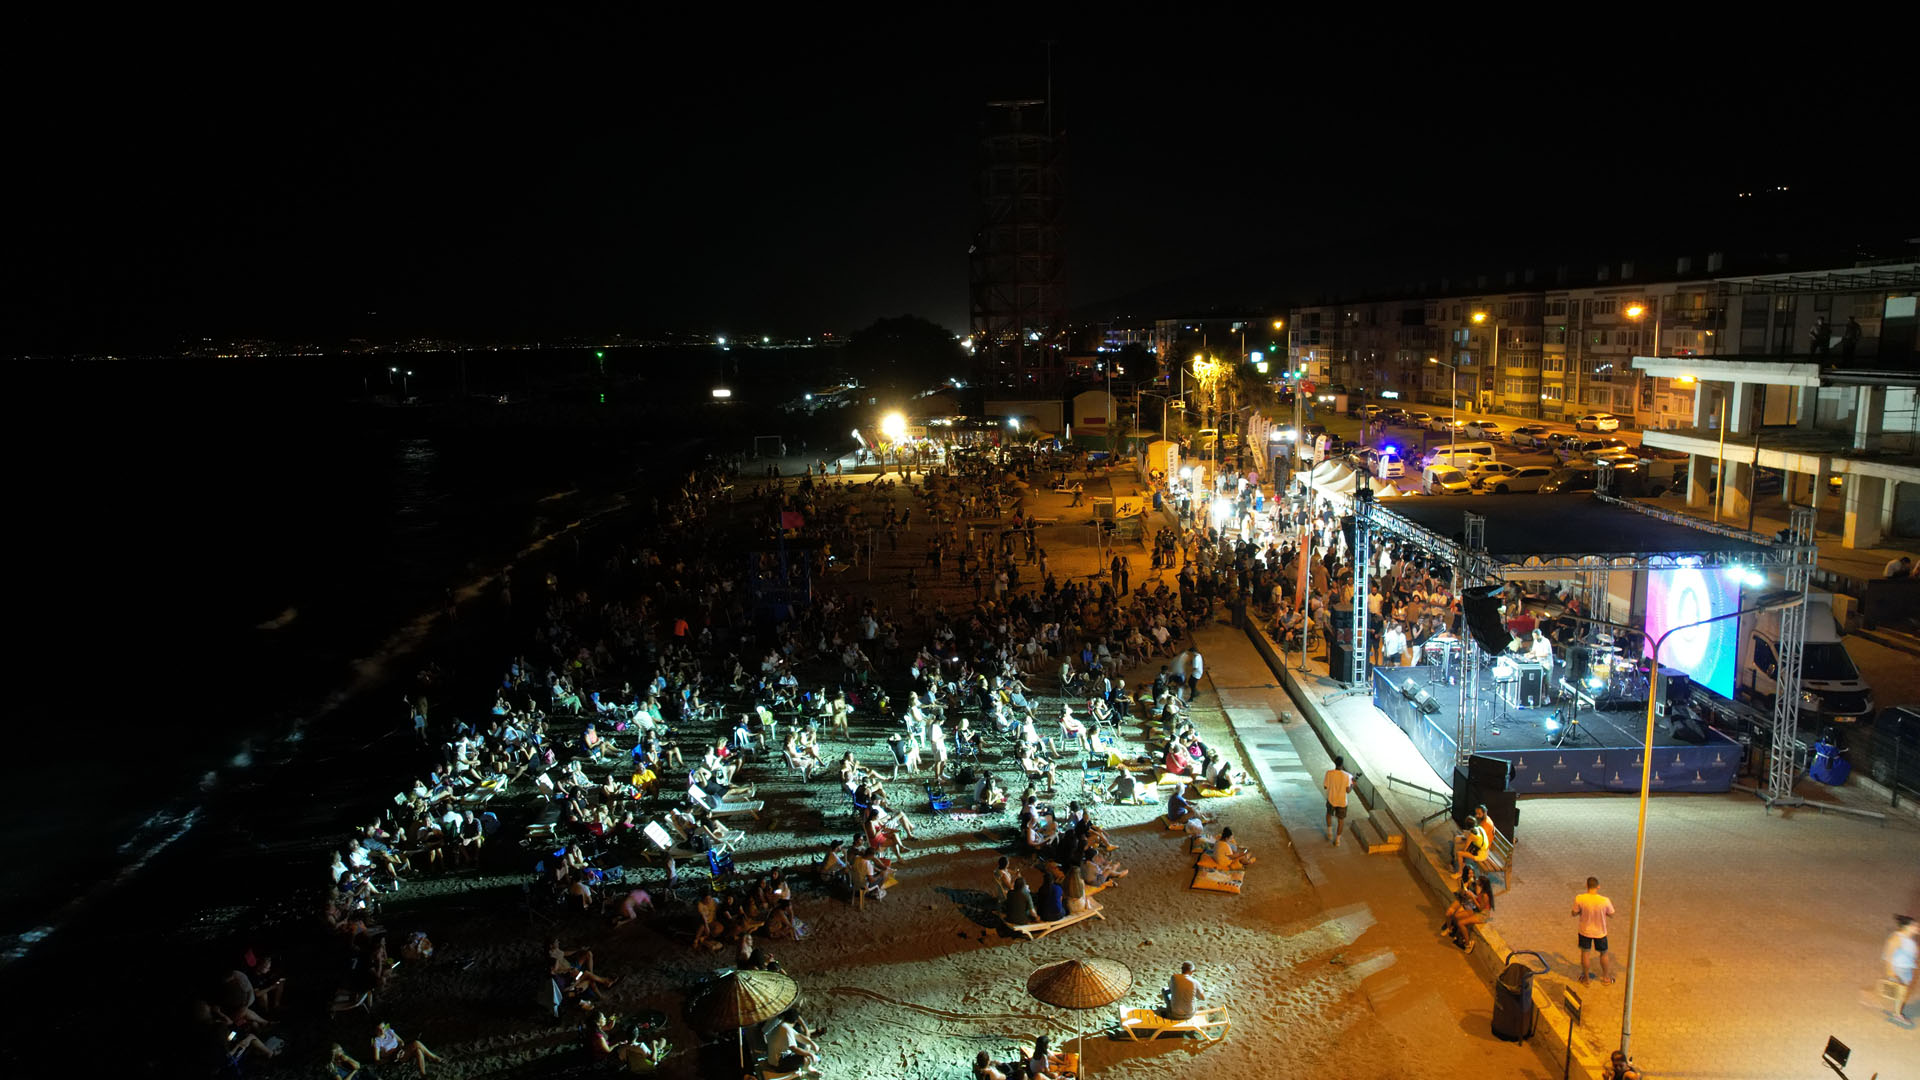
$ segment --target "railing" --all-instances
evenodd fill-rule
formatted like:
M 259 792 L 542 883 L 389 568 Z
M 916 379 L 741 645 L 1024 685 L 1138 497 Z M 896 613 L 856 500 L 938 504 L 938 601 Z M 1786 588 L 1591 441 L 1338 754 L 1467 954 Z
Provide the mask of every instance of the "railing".
M 1432 799 L 1451 804 L 1452 794 L 1437 791 L 1402 779 L 1389 773 L 1387 778 L 1389 786 L 1398 786 L 1422 793 Z

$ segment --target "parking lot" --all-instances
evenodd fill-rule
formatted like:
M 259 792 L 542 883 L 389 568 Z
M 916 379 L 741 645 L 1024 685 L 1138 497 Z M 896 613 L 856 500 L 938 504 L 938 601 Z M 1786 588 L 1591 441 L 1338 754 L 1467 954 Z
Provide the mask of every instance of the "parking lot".
M 1573 424 L 1491 416 L 1462 412 L 1455 414 L 1451 431 L 1446 416 L 1429 409 L 1408 406 L 1403 412 L 1386 411 L 1369 421 L 1323 412 L 1306 428 L 1310 439 L 1317 424 L 1344 447 L 1333 456 L 1350 458 L 1373 474 L 1392 481 L 1402 493 L 1512 495 L 1521 493 L 1592 490 L 1597 476 L 1595 458 L 1612 456 L 1621 482 L 1647 495 L 1670 493 L 1685 486 L 1685 456 L 1642 451 L 1637 431 L 1576 430 Z M 1399 476 L 1393 476 L 1391 466 L 1378 460 L 1390 453 L 1400 460 Z

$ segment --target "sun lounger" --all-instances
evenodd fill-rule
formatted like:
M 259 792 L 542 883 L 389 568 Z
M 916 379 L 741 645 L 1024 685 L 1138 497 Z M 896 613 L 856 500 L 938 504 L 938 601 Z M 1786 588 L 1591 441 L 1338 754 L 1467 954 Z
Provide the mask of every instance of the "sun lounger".
M 693 803 L 716 817 L 745 813 L 758 820 L 760 810 L 764 808 L 764 801 L 757 801 L 732 803 L 726 802 L 715 802 L 709 799 L 697 787 L 689 786 L 689 796 Z
M 1164 1034 L 1198 1034 L 1205 1041 L 1217 1041 L 1229 1033 L 1230 1023 L 1225 1005 L 1198 1011 L 1193 1017 L 1183 1020 L 1169 1019 L 1150 1009 L 1131 1009 L 1121 1018 L 1121 1029 L 1132 1041 L 1152 1041 Z
M 1100 905 L 1089 899 L 1086 910 L 1078 912 L 1071 912 L 1064 918 L 1056 921 L 1027 924 L 1019 924 L 1005 923 L 1008 929 L 1030 940 L 1039 940 L 1060 929 L 1091 918 L 1105 919 Z

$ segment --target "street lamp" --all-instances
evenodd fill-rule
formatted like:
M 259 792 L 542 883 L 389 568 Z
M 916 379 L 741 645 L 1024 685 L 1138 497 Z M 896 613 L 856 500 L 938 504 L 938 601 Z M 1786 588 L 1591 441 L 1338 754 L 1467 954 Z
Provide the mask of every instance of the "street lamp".
M 1633 880 L 1633 895 L 1629 934 L 1629 953 L 1625 974 L 1623 1014 L 1619 1049 L 1624 1054 L 1630 1053 L 1631 1026 L 1638 955 L 1638 935 L 1641 918 L 1641 897 L 1652 760 L 1652 745 L 1655 735 L 1656 706 L 1661 695 L 1649 693 L 1642 756 L 1642 774 L 1640 786 Z M 1803 604 L 1805 595 L 1797 595 L 1781 601 L 1738 610 L 1670 628 L 1657 639 L 1649 655 L 1650 670 L 1658 672 L 1660 649 L 1668 638 L 1678 632 L 1741 616 L 1785 609 Z
M 1456 419 L 1452 407 L 1456 399 L 1457 391 L 1457 368 L 1455 364 L 1442 361 L 1430 356 L 1427 363 L 1445 366 L 1450 372 L 1449 407 L 1448 429 L 1449 433 L 1449 464 L 1457 467 L 1457 463 L 1454 459 L 1454 451 L 1457 429 Z M 1482 318 L 1484 313 L 1476 313 L 1476 321 Z
M 1491 355 L 1489 361 L 1489 368 L 1492 379 L 1499 380 L 1498 359 L 1500 320 L 1495 318 L 1491 320 L 1493 331 Z M 1484 311 L 1473 312 L 1472 321 L 1477 325 L 1485 325 L 1489 320 L 1489 315 Z
M 1645 303 L 1636 302 L 1628 305 L 1624 310 L 1624 314 L 1637 322 L 1643 322 L 1650 308 L 1652 312 L 1652 340 L 1649 355 L 1656 357 L 1660 355 L 1659 339 L 1661 314 L 1657 301 L 1651 299 Z M 1653 378 L 1650 374 L 1642 373 L 1641 378 Z M 1636 410 L 1638 407 L 1638 396 L 1636 395 Z

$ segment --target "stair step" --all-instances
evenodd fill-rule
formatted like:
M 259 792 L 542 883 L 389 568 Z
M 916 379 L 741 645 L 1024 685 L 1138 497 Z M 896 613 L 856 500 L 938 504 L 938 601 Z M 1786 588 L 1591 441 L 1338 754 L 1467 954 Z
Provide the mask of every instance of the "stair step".
M 1403 838 L 1396 836 L 1389 838 L 1375 823 L 1371 815 L 1354 821 L 1351 826 L 1351 832 L 1369 854 L 1396 853 L 1404 849 Z

